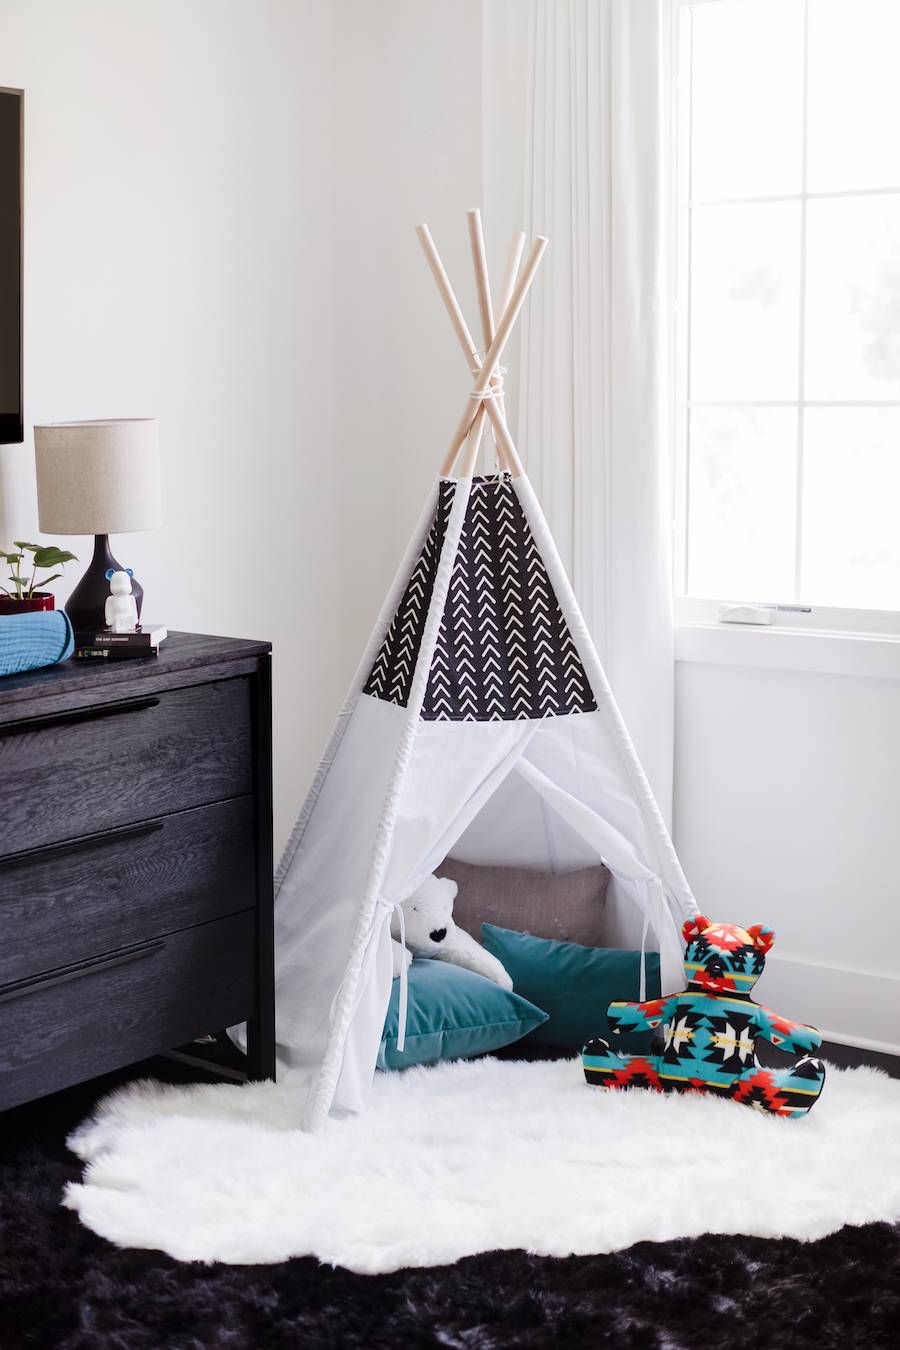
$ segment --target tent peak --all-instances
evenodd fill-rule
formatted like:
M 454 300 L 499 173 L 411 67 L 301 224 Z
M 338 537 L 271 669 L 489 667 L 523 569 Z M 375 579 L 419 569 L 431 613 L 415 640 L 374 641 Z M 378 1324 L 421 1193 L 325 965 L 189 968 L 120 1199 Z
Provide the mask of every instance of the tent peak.
M 470 370 L 477 377 L 441 468 L 442 475 L 450 475 L 463 446 L 461 477 L 469 476 L 474 468 L 486 420 L 490 420 L 499 463 L 515 474 L 523 473 L 522 464 L 507 425 L 501 384 L 497 387 L 496 380 L 502 354 L 529 291 L 548 241 L 545 235 L 536 235 L 522 271 L 520 266 L 525 240 L 525 232 L 517 231 L 513 236 L 502 289 L 500 318 L 496 328 L 487 266 L 480 208 L 475 207 L 467 212 L 469 233 L 485 348 L 480 352 L 475 343 L 427 225 L 416 226 L 416 232 Z

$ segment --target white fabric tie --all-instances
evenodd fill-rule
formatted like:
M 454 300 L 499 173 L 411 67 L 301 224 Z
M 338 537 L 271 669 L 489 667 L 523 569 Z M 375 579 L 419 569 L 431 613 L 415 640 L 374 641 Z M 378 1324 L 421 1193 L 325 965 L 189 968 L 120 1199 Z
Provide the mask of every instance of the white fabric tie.
M 397 1051 L 402 1054 L 405 1048 L 405 1043 L 408 1009 L 408 966 L 404 955 L 401 959 L 399 976 L 400 986 L 398 1016 Z M 400 944 L 405 955 L 406 950 L 405 937 L 405 918 L 401 903 L 396 901 L 392 907 L 398 914 L 400 933 Z
M 643 1003 L 646 999 L 646 944 L 650 919 L 649 904 L 645 902 L 644 911 L 644 917 L 641 940 L 639 980 L 639 1002 Z
M 665 889 L 659 877 L 655 876 L 643 882 L 644 900 L 644 918 L 641 945 L 641 960 L 639 994 L 639 1001 L 643 1002 L 646 998 L 646 944 L 648 932 L 651 922 L 657 939 L 657 948 L 661 943 L 661 938 L 665 916 Z

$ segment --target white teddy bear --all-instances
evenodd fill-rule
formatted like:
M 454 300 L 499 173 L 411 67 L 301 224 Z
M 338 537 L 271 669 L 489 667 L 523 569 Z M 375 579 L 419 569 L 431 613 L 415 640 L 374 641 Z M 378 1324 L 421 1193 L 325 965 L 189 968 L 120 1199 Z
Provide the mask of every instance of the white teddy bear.
M 399 976 L 402 966 L 409 966 L 413 956 L 434 957 L 457 965 L 489 979 L 504 988 L 512 990 L 513 982 L 502 964 L 465 931 L 457 926 L 452 917 L 453 903 L 458 890 L 456 882 L 432 875 L 401 905 L 404 917 L 406 948 L 399 943 L 400 929 L 399 916 L 395 913 L 392 919 L 394 977 Z

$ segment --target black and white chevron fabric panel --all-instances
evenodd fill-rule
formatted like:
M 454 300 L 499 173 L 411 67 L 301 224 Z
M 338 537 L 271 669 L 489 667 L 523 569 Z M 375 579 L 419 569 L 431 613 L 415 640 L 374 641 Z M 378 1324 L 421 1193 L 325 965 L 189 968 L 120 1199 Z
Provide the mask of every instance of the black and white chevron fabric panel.
M 532 534 L 508 474 L 474 479 L 422 711 L 426 720 L 505 720 L 537 718 L 595 710 L 596 702 Z
M 430 604 L 439 561 L 454 496 L 455 482 L 441 480 L 435 513 L 420 555 L 363 690 L 367 694 L 406 707 Z
M 427 687 L 422 716 L 427 720 L 487 721 L 541 718 L 596 710 L 596 701 L 531 532 L 507 474 L 474 479 Z M 366 685 L 365 692 L 406 706 L 455 486 L 442 481 L 438 507 L 423 550 Z

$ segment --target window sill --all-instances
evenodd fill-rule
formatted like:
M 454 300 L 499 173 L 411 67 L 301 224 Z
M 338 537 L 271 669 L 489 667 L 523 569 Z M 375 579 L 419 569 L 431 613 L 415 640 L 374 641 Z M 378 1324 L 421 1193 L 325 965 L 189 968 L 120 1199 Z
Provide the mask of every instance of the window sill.
M 900 636 L 793 629 L 789 627 L 756 627 L 697 621 L 677 623 L 675 630 L 675 660 L 679 663 L 694 663 L 874 678 L 900 679 Z

